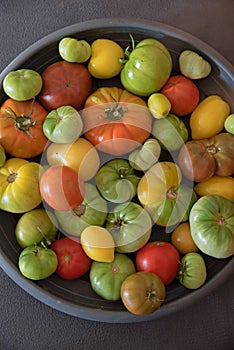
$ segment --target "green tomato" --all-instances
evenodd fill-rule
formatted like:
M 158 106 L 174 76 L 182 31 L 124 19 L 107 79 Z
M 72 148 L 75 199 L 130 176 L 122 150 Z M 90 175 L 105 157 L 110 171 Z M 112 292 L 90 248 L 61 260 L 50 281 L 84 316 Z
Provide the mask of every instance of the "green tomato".
M 133 49 L 130 53 L 126 49 L 125 53 L 127 57 L 127 61 L 122 69 L 120 77 L 121 78 L 121 82 L 125 89 L 136 95 L 143 96 L 148 96 L 160 90 L 169 78 L 172 70 L 172 59 L 170 53 L 164 44 L 157 40 L 152 38 L 148 38 L 139 42 Z
M 5 164 L 6 158 L 5 150 L 1 144 L 0 147 L 0 167 L 1 167 Z
M 139 181 L 139 177 L 135 174 L 133 169 L 130 165 L 128 161 L 124 159 L 113 159 L 102 166 L 99 170 L 96 175 L 96 185 L 102 196 L 107 200 L 116 203 L 122 203 L 131 200 L 136 194 L 137 185 Z
M 186 185 L 180 184 L 178 188 L 171 187 L 165 194 L 165 198 L 159 205 L 149 204 L 146 205 L 145 208 L 150 214 L 153 220 L 157 225 L 167 227 L 165 226 L 170 226 L 178 224 L 179 222 L 183 222 L 188 220 L 190 211 L 192 207 L 197 200 L 197 197 L 193 189 Z
M 66 143 L 71 143 L 78 139 L 81 134 L 83 127 L 83 122 L 81 117 L 78 111 L 74 107 L 70 106 L 62 106 L 49 112 L 43 124 L 43 131 L 45 135 L 51 142 L 63 144 Z
M 110 262 L 92 262 L 89 276 L 92 289 L 101 297 L 107 300 L 113 301 L 120 300 L 121 296 L 120 297 L 121 286 L 123 282 L 127 277 L 136 272 L 134 263 L 128 256 L 123 254 L 115 253 L 114 261 Z
M 132 167 L 136 170 L 146 171 L 147 170 L 158 161 L 159 158 L 161 153 L 161 147 L 159 143 L 156 139 L 152 138 L 150 138 L 145 141 L 141 147 L 133 151 L 129 154 L 129 162 Z
M 234 135 L 234 113 L 232 114 L 231 114 L 225 119 L 224 126 L 225 130 L 230 133 Z
M 23 248 L 37 244 L 41 242 L 45 244 L 45 245 L 49 244 L 56 238 L 58 230 L 54 219 L 52 213 L 47 212 L 45 209 L 41 209 L 37 208 L 23 214 L 19 219 L 16 225 L 15 229 L 15 233 L 17 241 L 22 248 Z
M 48 277 L 53 274 L 56 270 L 58 262 L 56 254 L 53 250 L 49 248 L 45 248 L 38 246 L 31 246 L 24 248 L 19 257 L 18 265 L 22 275 L 29 279 L 34 280 L 39 280 L 44 279 Z
M 38 95 L 41 90 L 42 86 L 42 80 L 41 75 L 37 72 L 33 70 L 29 69 L 20 69 L 18 70 L 9 72 L 6 76 L 3 81 L 3 88 L 6 94 L 13 99 L 17 101 L 24 101 L 29 100 L 33 98 Z
M 152 221 L 150 216 L 146 210 L 142 206 L 138 204 L 133 202 L 123 203 L 116 206 L 113 211 L 108 214 L 106 221 L 105 226 L 113 236 L 115 243 L 115 251 L 122 253 L 130 253 L 136 251 L 145 245 L 148 241 L 151 235 L 152 227 Z
M 232 256 L 234 253 L 234 205 L 232 201 L 219 195 L 207 195 L 198 199 L 192 208 L 190 214 L 189 219 L 192 238 L 199 249 L 206 254 L 213 257 L 223 259 Z
M 185 287 L 189 289 L 196 289 L 200 287 L 205 283 L 207 274 L 205 261 L 204 260 L 202 256 L 198 253 L 194 252 L 190 252 L 183 256 L 181 260 L 178 275 L 179 282 Z
M 71 38 L 67 37 L 62 39 L 59 43 L 59 53 L 62 58 L 67 61 L 70 62 L 84 63 L 85 62 L 90 58 L 91 54 L 91 47 L 87 41 L 83 40 L 78 40 L 74 38 Z
M 94 225 L 101 226 L 104 224 L 107 214 L 107 205 L 106 201 L 102 198 L 94 185 L 89 183 L 85 183 L 85 196 L 83 202 L 79 206 L 72 210 L 68 211 L 59 211 L 55 210 L 54 212 L 60 226 L 60 230 L 65 234 L 67 234 L 80 237 L 81 233 L 87 226 Z
M 188 139 L 188 130 L 184 122 L 174 114 L 169 114 L 168 116 L 162 119 L 155 120 L 153 126 L 152 131 L 152 135 L 157 139 L 161 146 L 164 150 L 173 151 L 178 150 Z

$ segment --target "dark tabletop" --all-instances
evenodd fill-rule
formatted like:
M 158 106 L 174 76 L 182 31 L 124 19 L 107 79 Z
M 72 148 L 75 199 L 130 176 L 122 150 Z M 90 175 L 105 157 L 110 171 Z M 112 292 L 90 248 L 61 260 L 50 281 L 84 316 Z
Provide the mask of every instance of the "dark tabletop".
M 77 318 L 63 313 L 54 309 L 35 299 L 23 290 L 0 268 L 0 350 L 59 349 L 71 350 L 76 349 L 95 350 L 124 349 L 156 349 L 175 350 L 180 349 L 231 350 L 234 346 L 234 280 L 227 280 L 216 289 L 193 304 L 174 314 L 143 323 L 125 324 L 101 323 Z M 20 0 L 0 0 L 0 70 L 4 69 L 10 61 L 35 41 L 56 30 L 74 23 L 81 22 L 92 19 L 110 17 L 128 17 L 152 20 L 165 23 L 183 30 L 201 39 L 223 55 L 230 63 L 234 65 L 233 24 L 234 0 L 208 0 L 204 1 L 184 0 L 169 1 L 165 0 L 106 0 L 102 1 L 94 0 Z

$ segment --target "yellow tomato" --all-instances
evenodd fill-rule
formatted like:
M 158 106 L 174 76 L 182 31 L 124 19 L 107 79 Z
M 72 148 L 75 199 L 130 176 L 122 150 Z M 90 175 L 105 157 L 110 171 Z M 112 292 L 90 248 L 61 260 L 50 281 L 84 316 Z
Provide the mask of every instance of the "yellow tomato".
M 79 172 L 80 177 L 85 181 L 90 180 L 96 173 L 99 168 L 100 163 L 100 159 L 97 151 L 95 147 L 87 140 L 81 137 L 73 143 L 63 144 L 52 143 L 48 148 L 46 154 L 49 165 L 64 165 L 69 166 L 75 170 Z
M 226 177 L 214 175 L 210 178 L 197 184 L 194 188 L 195 191 L 198 195 L 203 196 L 214 194 L 219 195 L 231 200 L 232 201 L 234 201 L 234 178 L 230 177 Z
M 80 240 L 82 247 L 88 257 L 89 256 L 92 260 L 102 262 L 112 262 L 114 259 L 115 244 L 112 236 L 107 229 L 103 228 L 104 227 L 94 225 L 90 225 L 83 230 L 81 234 Z
M 108 39 L 96 39 L 91 46 L 91 57 L 88 65 L 88 69 L 91 75 L 96 78 L 101 79 L 106 79 L 111 78 L 119 74 L 123 66 L 119 59 L 124 58 L 124 52 L 120 45 L 113 41 Z
M 192 113 L 190 117 L 190 121 L 191 135 L 193 139 L 200 139 L 209 138 L 219 133 L 224 127 L 225 118 L 226 119 L 230 112 L 230 105 L 219 96 L 215 95 L 210 96 L 205 98 L 195 109 Z

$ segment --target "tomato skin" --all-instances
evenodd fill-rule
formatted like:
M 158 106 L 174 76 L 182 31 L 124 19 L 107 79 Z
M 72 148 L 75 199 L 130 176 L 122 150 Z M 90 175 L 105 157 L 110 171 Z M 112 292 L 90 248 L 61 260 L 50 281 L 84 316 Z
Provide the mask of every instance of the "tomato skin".
M 92 260 L 86 255 L 78 239 L 65 237 L 59 239 L 52 244 L 51 248 L 56 254 L 58 261 L 56 272 L 57 275 L 64 279 L 71 280 L 78 278 L 85 274 L 89 269 L 91 265 Z
M 203 257 L 198 253 L 194 252 L 190 252 L 183 256 L 181 260 L 180 267 L 178 273 L 178 278 L 180 283 L 185 287 L 189 289 L 195 289 L 199 288 L 205 283 L 207 274 L 206 267 L 206 265 Z
M 64 211 L 73 209 L 82 203 L 84 196 L 85 189 L 84 188 L 84 182 L 76 171 L 71 168 L 67 166 L 61 166 L 59 165 L 50 167 L 43 173 L 40 179 L 40 191 L 43 198 L 48 205 L 54 209 L 59 210 L 64 210 Z
M 136 315 L 143 315 L 150 314 L 157 310 L 161 305 L 164 301 L 166 296 L 166 290 L 164 285 L 161 279 L 156 275 L 152 273 L 142 272 L 136 272 L 127 277 L 122 284 L 121 289 L 121 299 L 128 311 Z
M 178 225 L 173 231 L 171 235 L 171 243 L 175 246 L 179 253 L 184 255 L 185 254 L 192 252 L 197 252 L 198 248 L 194 242 L 192 238 L 191 233 L 189 222 L 183 222 Z
M 175 76 L 171 76 L 161 90 L 161 91 L 169 100 L 171 104 L 171 113 L 175 114 L 182 117 L 192 112 L 197 106 L 199 102 L 200 94 L 199 96 L 199 91 L 197 87 L 194 82 L 190 79 L 181 75 L 177 75 Z
M 23 158 L 31 158 L 37 156 L 43 152 L 48 140 L 43 131 L 43 123 L 48 113 L 40 103 L 31 100 L 25 101 L 16 101 L 10 98 L 9 98 L 1 105 L 0 114 L 0 142 L 7 153 L 14 157 Z M 22 124 L 28 123 L 27 128 Z M 16 122 L 18 123 L 16 127 Z
M 171 243 L 162 241 L 156 241 L 148 243 L 143 247 L 137 251 L 136 256 L 136 266 L 138 271 L 146 272 L 150 272 L 158 275 L 164 284 L 164 285 L 168 285 L 174 281 L 178 272 L 180 256 L 177 250 Z
M 84 135 L 90 142 L 100 150 L 111 155 L 121 155 L 129 152 L 136 148 L 146 140 L 150 135 L 152 123 L 152 117 L 148 109 L 144 100 L 124 90 L 117 87 L 103 87 L 98 89 L 87 98 L 82 114 L 84 125 Z
M 41 75 L 42 76 L 43 84 L 40 94 L 38 96 L 41 103 L 45 108 L 49 111 L 56 109 L 64 105 L 69 105 L 73 107 L 78 110 L 81 109 L 85 100 L 88 96 L 91 90 L 91 77 L 86 67 L 82 64 L 78 63 L 74 63 L 63 61 L 59 61 L 52 64 L 45 69 Z

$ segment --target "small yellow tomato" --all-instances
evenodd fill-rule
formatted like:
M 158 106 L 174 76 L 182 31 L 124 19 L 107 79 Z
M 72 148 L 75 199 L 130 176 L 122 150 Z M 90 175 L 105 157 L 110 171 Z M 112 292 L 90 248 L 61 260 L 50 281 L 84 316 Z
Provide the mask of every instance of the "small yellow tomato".
M 74 142 L 65 144 L 51 143 L 48 148 L 46 154 L 48 162 L 50 166 L 55 165 L 65 165 L 70 167 L 79 172 L 80 177 L 85 181 L 90 180 L 96 173 L 99 168 L 100 163 L 100 159 L 97 151 L 95 147 L 87 140 L 81 137 Z
M 200 196 L 204 196 L 212 194 L 214 194 L 222 196 L 234 202 L 234 178 L 230 176 L 222 176 L 214 175 L 208 179 L 201 182 L 197 184 L 194 188 L 195 192 Z
M 114 259 L 115 244 L 112 236 L 107 229 L 100 226 L 90 225 L 83 230 L 81 234 L 80 241 L 83 249 L 88 257 L 95 261 L 104 262 L 112 262 Z
M 113 41 L 108 39 L 96 39 L 91 45 L 91 57 L 88 65 L 88 69 L 91 75 L 96 78 L 101 79 L 106 79 L 111 78 L 119 74 L 123 66 L 123 65 L 119 60 L 124 58 L 124 52 L 120 45 Z
M 150 96 L 147 103 L 151 113 L 152 114 L 154 118 L 159 119 L 166 117 L 169 113 L 171 109 L 171 103 L 167 97 L 167 96 L 161 93 L 154 93 L 150 95 Z

